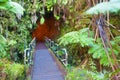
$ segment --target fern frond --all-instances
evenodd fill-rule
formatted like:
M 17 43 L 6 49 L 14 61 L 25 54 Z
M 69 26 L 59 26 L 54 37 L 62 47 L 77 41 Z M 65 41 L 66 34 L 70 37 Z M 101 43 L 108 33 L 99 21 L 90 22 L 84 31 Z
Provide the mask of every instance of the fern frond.
M 23 16 L 24 9 L 21 5 L 15 2 L 13 2 L 10 0 L 0 0 L 0 9 L 10 11 L 16 13 L 22 14 Z
M 82 47 L 90 45 L 94 44 L 93 43 L 93 41 L 94 39 L 90 37 L 88 37 L 88 28 L 83 28 L 85 29 L 82 29 L 78 31 L 76 31 L 70 32 L 66 34 L 60 38 L 58 39 L 60 46 L 61 44 L 65 46 L 66 45 L 75 43 L 79 43 Z
M 100 42 L 98 38 L 98 42 L 93 44 L 89 50 L 88 51 L 89 54 L 92 54 L 92 57 L 96 59 L 100 59 L 100 63 L 104 65 L 104 66 L 108 66 L 111 64 L 109 64 L 107 56 L 101 41 Z M 116 36 L 118 37 L 115 37 L 115 39 L 110 41 L 110 42 L 112 46 L 112 50 L 108 47 L 107 49 L 109 53 L 110 56 L 113 56 L 111 54 L 113 49 L 114 54 L 117 55 L 118 55 L 118 54 L 120 51 L 120 44 L 119 46 L 120 40 L 120 36 Z M 111 58 L 112 63 L 114 64 L 114 60 Z
M 119 7 L 120 3 L 120 0 L 112 0 L 109 2 L 103 2 L 99 4 L 98 4 L 95 6 L 91 8 L 86 11 L 86 14 L 96 14 L 103 13 L 104 14 L 109 11 L 110 12 L 116 12 L 120 11 L 120 5 Z

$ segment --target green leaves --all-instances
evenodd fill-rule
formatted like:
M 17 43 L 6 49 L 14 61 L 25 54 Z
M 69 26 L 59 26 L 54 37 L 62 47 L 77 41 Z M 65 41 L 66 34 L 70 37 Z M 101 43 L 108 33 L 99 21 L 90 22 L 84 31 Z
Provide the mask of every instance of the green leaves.
M 8 44 L 8 45 L 12 45 L 12 46 L 18 43 L 14 40 L 10 40 Z
M 5 38 L 1 35 L 0 36 L 0 58 L 6 56 L 6 49 L 5 51 L 6 42 L 7 42 Z
M 73 31 L 66 34 L 60 38 L 58 39 L 60 46 L 61 44 L 65 46 L 65 45 L 72 44 L 76 43 L 81 45 L 81 47 L 83 47 L 88 46 L 89 48 L 88 53 L 91 54 L 94 59 L 100 59 L 100 63 L 105 66 L 109 66 L 110 65 L 108 59 L 108 58 L 105 51 L 101 40 L 98 39 L 97 42 L 94 42 L 94 39 L 92 37 L 88 37 L 88 28 L 83 28 L 85 29 L 82 29 L 78 31 Z M 112 56 L 111 54 L 113 49 L 115 55 L 119 55 L 118 54 L 120 51 L 120 45 L 119 47 L 120 41 L 120 36 L 118 37 L 117 37 L 113 40 L 109 42 L 112 44 L 112 50 L 108 47 L 107 49 L 109 53 L 110 56 Z M 114 60 L 111 58 L 112 63 L 114 64 Z
M 1 34 L 0 36 L 0 43 L 1 45 L 6 44 L 6 40 Z
M 24 10 L 22 6 L 15 2 L 9 2 L 9 4 L 12 8 L 9 10 L 15 13 L 18 13 L 23 15 L 23 12 Z
M 80 44 L 82 47 L 92 45 L 93 43 L 93 38 L 89 37 L 88 36 L 88 28 L 83 28 L 85 29 L 82 29 L 78 31 L 73 31 L 66 34 L 59 39 L 57 40 L 61 43 L 58 44 L 60 44 L 66 45 L 76 43 L 80 43 Z
M 109 11 L 110 12 L 118 12 L 120 9 L 120 5 L 119 7 L 120 3 L 120 0 L 112 0 L 109 2 L 103 2 L 99 4 L 98 4 L 95 6 L 91 8 L 86 11 L 87 14 L 96 14 L 103 13 L 104 14 Z
M 94 43 L 90 49 L 88 51 L 89 54 L 92 54 L 92 57 L 95 59 L 100 59 L 100 63 L 105 66 L 109 66 L 109 64 L 107 56 L 102 44 L 103 43 L 97 44 L 99 43 Z
M 88 53 L 93 53 L 92 57 L 93 55 L 93 58 L 98 59 L 102 57 L 102 55 L 106 55 L 103 47 L 102 46 L 102 45 L 95 44 L 89 49 Z
M 23 12 L 24 10 L 22 6 L 15 2 L 10 1 L 6 0 L 1 0 L 0 3 L 0 9 L 6 10 L 9 11 L 16 13 L 22 14 L 23 16 Z
M 93 55 L 91 56 L 95 59 L 100 59 L 100 63 L 105 66 L 109 66 L 110 65 L 108 59 L 108 58 L 102 44 L 99 40 L 98 42 L 93 44 L 89 50 L 88 53 Z M 115 38 L 115 39 L 110 41 L 110 42 L 112 46 L 112 50 L 109 48 L 106 49 L 108 50 L 110 57 L 113 49 L 115 56 L 116 54 L 117 56 L 120 51 L 120 45 L 119 47 L 120 41 L 120 36 L 116 37 Z M 111 58 L 112 63 L 115 64 L 113 62 L 115 61 Z
M 45 20 L 44 17 L 41 17 L 40 22 L 42 24 L 44 24 Z
M 3 2 L 1 3 L 6 2 L 10 0 L 8 0 L 0 0 L 0 3 Z
M 120 53 L 120 36 L 116 36 L 118 37 L 115 37 L 115 39 L 111 41 L 110 42 L 114 50 L 114 52 L 118 53 L 116 54 Z
M 53 16 L 58 20 L 60 19 L 60 16 L 56 15 Z
M 6 74 L 9 80 L 15 80 L 19 78 L 19 80 L 23 80 L 24 79 L 20 79 L 25 75 L 23 75 L 25 70 L 24 68 L 25 66 L 21 64 L 15 63 L 9 64 L 11 63 L 6 63 L 8 64 L 4 64 L 4 71 Z M 13 76 L 14 76 L 14 77 L 13 78 Z
M 93 80 L 92 76 L 89 72 L 88 70 L 76 68 L 71 68 L 68 72 L 67 70 L 68 73 L 65 80 Z

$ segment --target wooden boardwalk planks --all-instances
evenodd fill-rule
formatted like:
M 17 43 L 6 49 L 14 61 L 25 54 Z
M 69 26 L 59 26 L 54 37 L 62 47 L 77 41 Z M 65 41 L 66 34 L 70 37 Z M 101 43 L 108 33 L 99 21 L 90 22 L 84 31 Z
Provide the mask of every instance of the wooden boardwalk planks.
M 50 54 L 50 53 L 46 47 L 45 48 L 45 44 L 41 43 L 37 45 L 37 47 L 34 58 L 34 64 L 32 74 L 32 80 L 64 80 L 64 78 L 62 74 L 58 68 L 57 64 L 55 62 Z

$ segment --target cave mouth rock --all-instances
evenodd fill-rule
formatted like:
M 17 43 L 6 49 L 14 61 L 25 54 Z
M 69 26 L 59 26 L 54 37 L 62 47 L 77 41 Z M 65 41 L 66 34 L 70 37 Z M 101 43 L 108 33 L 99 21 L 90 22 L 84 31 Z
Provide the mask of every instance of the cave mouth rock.
M 54 39 L 59 33 L 59 29 L 58 31 L 59 27 L 59 23 L 60 25 L 59 20 L 56 20 L 53 15 L 53 13 L 48 13 L 45 15 L 44 16 L 45 21 L 44 24 L 40 24 L 40 19 L 38 15 L 37 26 L 35 30 L 33 30 L 32 34 L 32 38 L 36 37 L 37 42 L 44 42 L 45 41 L 45 37 L 47 37 L 51 39 Z

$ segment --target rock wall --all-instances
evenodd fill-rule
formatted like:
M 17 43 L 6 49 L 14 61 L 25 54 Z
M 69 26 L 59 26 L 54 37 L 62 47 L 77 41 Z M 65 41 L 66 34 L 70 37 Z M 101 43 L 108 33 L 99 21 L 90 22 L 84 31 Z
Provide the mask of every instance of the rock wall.
M 56 19 L 55 21 L 55 18 L 51 17 L 49 18 L 47 18 L 44 23 L 45 24 L 40 24 L 39 20 L 37 24 L 38 24 L 38 25 L 36 29 L 32 32 L 32 37 L 36 37 L 37 41 L 42 41 L 43 42 L 46 36 L 47 37 L 51 39 L 53 39 L 59 34 L 58 25 L 59 27 L 59 23 Z

